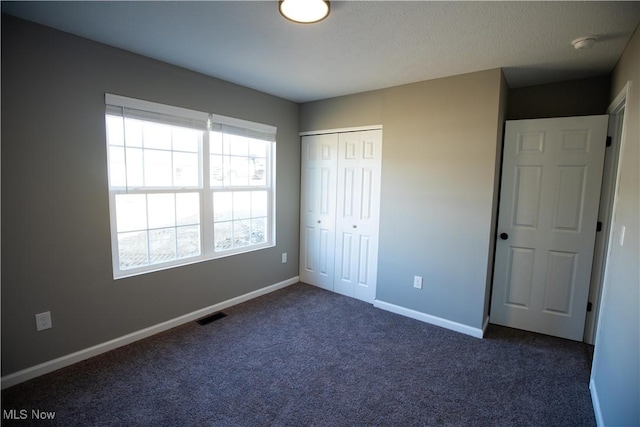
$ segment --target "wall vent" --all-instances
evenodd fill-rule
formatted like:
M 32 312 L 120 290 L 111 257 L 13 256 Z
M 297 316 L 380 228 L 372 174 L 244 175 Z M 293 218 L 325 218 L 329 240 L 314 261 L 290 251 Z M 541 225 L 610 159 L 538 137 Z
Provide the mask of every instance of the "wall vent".
M 228 316 L 226 314 L 222 312 L 218 312 L 213 314 L 209 315 L 195 321 L 200 325 L 203 326 L 223 318 Z

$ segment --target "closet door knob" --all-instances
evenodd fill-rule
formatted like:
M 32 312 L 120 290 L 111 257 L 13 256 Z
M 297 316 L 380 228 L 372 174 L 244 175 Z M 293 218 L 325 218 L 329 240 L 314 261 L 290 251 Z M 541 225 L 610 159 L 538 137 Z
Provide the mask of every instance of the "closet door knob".
M 357 225 L 353 225 L 352 228 L 355 228 L 353 229 L 357 228 Z
M 508 235 L 507 233 L 502 233 L 501 232 L 500 237 L 503 240 L 507 240 L 509 236 Z
M 320 224 L 321 222 L 321 220 L 317 220 L 317 223 Z

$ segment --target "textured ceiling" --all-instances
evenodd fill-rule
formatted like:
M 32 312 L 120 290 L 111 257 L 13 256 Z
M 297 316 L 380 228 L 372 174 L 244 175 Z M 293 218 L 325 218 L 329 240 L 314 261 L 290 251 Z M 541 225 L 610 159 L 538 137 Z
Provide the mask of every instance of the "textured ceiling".
M 332 1 L 330 17 L 318 24 L 304 25 L 291 23 L 280 16 L 276 1 L 151 2 L 141 1 L 111 2 L 52 2 L 2 2 L 2 12 L 32 21 L 298 102 L 321 99 L 419 81 L 502 67 L 511 88 L 603 75 L 610 72 L 640 21 L 640 2 L 518 2 Z M 571 40 L 584 35 L 597 35 L 600 41 L 591 50 L 573 50 Z

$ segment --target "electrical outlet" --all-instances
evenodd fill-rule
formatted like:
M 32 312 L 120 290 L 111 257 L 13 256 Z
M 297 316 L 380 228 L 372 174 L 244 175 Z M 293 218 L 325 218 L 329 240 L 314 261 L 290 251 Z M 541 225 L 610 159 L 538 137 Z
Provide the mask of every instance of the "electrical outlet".
M 287 253 L 282 253 L 282 263 L 287 263 Z
M 414 276 L 414 280 L 413 284 L 414 288 L 421 289 L 422 289 L 423 281 L 423 280 L 422 276 Z
M 48 310 L 47 312 L 41 313 L 35 315 L 36 323 L 36 329 L 37 331 L 41 331 L 47 329 L 52 328 L 51 314 Z

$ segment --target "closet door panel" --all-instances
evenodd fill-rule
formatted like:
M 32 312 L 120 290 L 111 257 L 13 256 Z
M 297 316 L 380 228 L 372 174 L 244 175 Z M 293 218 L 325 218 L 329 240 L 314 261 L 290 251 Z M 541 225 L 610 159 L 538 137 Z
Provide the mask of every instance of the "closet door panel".
M 380 130 L 340 134 L 339 139 L 337 209 L 336 227 L 338 240 L 351 236 L 351 245 L 338 245 L 336 249 L 336 275 L 334 285 L 334 291 L 369 302 L 374 301 L 377 272 L 379 206 L 382 134 Z M 340 271 L 350 271 L 349 276 L 337 273 Z M 349 262 L 348 266 L 342 265 Z
M 335 133 L 326 135 L 306 136 L 302 138 L 302 181 L 301 229 L 302 249 L 300 271 L 300 280 L 333 291 L 335 252 L 335 239 L 337 164 L 338 137 Z

